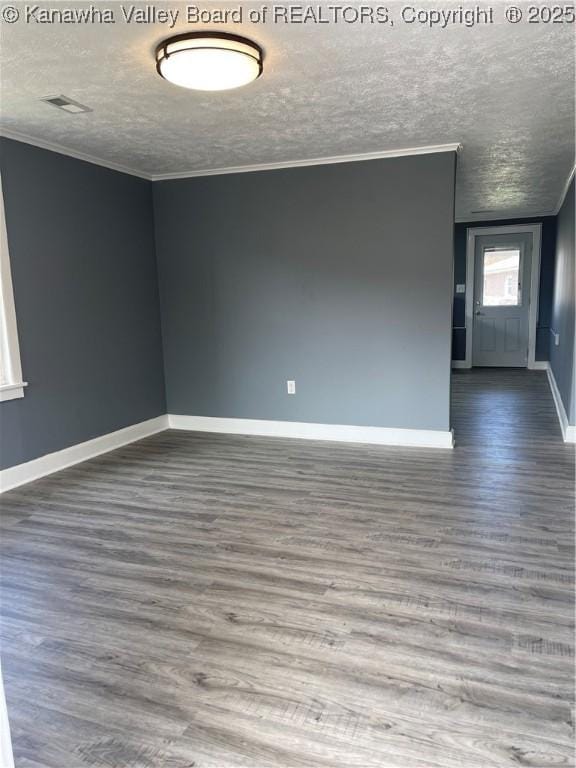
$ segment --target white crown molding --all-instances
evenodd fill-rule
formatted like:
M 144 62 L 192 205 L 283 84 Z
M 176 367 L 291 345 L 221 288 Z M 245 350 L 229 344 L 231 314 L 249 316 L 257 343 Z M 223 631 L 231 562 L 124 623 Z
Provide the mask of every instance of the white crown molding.
M 302 439 L 410 447 L 452 449 L 453 445 L 453 431 L 426 430 L 312 423 L 232 418 L 205 417 L 169 414 L 169 428 L 190 431 Z
M 93 164 L 126 174 L 136 176 L 147 180 L 151 180 L 150 175 L 123 165 L 102 159 L 95 156 L 68 148 L 56 143 L 47 141 L 18 132 L 0 127 L 0 136 L 17 141 Z
M 274 170 L 363 161 L 449 152 L 459 153 L 464 147 L 460 142 L 433 145 L 427 145 L 390 150 L 287 161 L 239 166 L 233 166 L 211 169 L 193 170 L 169 173 L 149 173 L 82 152 L 71 149 L 57 143 L 44 140 L 0 126 L 0 136 L 18 141 L 116 171 L 151 181 L 159 181 Z M 455 223 L 461 223 L 518 219 L 540 218 L 557 215 L 562 206 L 576 169 L 576 165 L 570 173 L 564 186 L 558 203 L 554 209 L 544 212 L 519 212 L 497 215 L 473 215 L 455 218 Z
M 168 417 L 163 415 L 101 436 L 40 457 L 31 461 L 8 468 L 0 471 L 0 493 L 2 493 L 105 453 L 162 431 L 168 428 Z
M 532 219 L 537 219 L 554 216 L 556 215 L 555 210 L 550 210 L 545 212 L 511 212 L 506 214 L 490 215 L 489 214 L 455 218 L 455 223 L 458 224 L 477 223 L 497 221 L 523 219 L 527 220 Z
M 576 164 L 572 169 L 566 181 L 561 194 L 557 205 L 553 214 L 557 216 L 563 205 L 571 183 L 574 177 L 576 169 Z
M 461 143 L 449 143 L 438 145 L 431 145 L 373 152 L 331 156 L 298 160 L 225 167 L 212 169 L 192 170 L 170 173 L 155 173 L 151 174 L 152 181 L 162 181 L 211 176 L 275 170 L 344 163 L 430 154 L 449 152 L 458 152 L 463 148 Z
M 421 146 L 354 154 L 250 165 L 225 167 L 213 169 L 192 170 L 170 173 L 147 173 L 91 155 L 71 149 L 57 143 L 47 141 L 5 128 L 0 126 L 0 136 L 18 141 L 124 173 L 152 181 L 158 181 L 252 172 L 362 161 L 448 152 L 461 152 L 462 143 L 453 143 Z

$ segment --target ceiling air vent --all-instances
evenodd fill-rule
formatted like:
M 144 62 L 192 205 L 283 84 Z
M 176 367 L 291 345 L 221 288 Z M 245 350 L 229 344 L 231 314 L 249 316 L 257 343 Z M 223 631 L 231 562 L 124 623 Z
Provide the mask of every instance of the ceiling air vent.
M 83 105 L 63 95 L 58 96 L 52 96 L 41 99 L 42 101 L 69 113 L 76 114 L 93 111 L 88 107 Z

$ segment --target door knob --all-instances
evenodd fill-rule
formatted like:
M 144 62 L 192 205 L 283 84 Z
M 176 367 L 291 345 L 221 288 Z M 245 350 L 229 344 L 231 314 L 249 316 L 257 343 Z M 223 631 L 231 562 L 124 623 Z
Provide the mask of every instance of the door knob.
M 479 310 L 478 310 L 474 313 L 477 315 L 483 315 L 484 313 Z

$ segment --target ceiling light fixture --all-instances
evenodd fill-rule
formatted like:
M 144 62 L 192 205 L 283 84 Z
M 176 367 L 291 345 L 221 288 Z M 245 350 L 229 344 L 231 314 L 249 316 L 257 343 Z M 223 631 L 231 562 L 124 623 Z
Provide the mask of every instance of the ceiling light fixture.
M 167 80 L 179 86 L 196 90 L 215 91 L 236 88 L 250 83 L 261 75 L 263 67 L 263 50 L 255 43 L 245 38 L 227 33 L 213 32 L 195 32 L 172 37 L 162 42 L 156 50 L 156 65 L 158 73 Z

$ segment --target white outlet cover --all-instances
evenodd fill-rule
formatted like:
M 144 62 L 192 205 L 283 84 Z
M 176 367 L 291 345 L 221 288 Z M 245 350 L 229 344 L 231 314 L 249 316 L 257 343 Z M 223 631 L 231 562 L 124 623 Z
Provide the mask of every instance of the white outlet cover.
M 456 293 L 458 294 L 465 293 L 466 288 L 465 284 L 457 284 L 456 287 Z
M 288 394 L 295 394 L 296 390 L 296 384 L 294 380 L 288 380 L 287 383 L 287 390 Z

